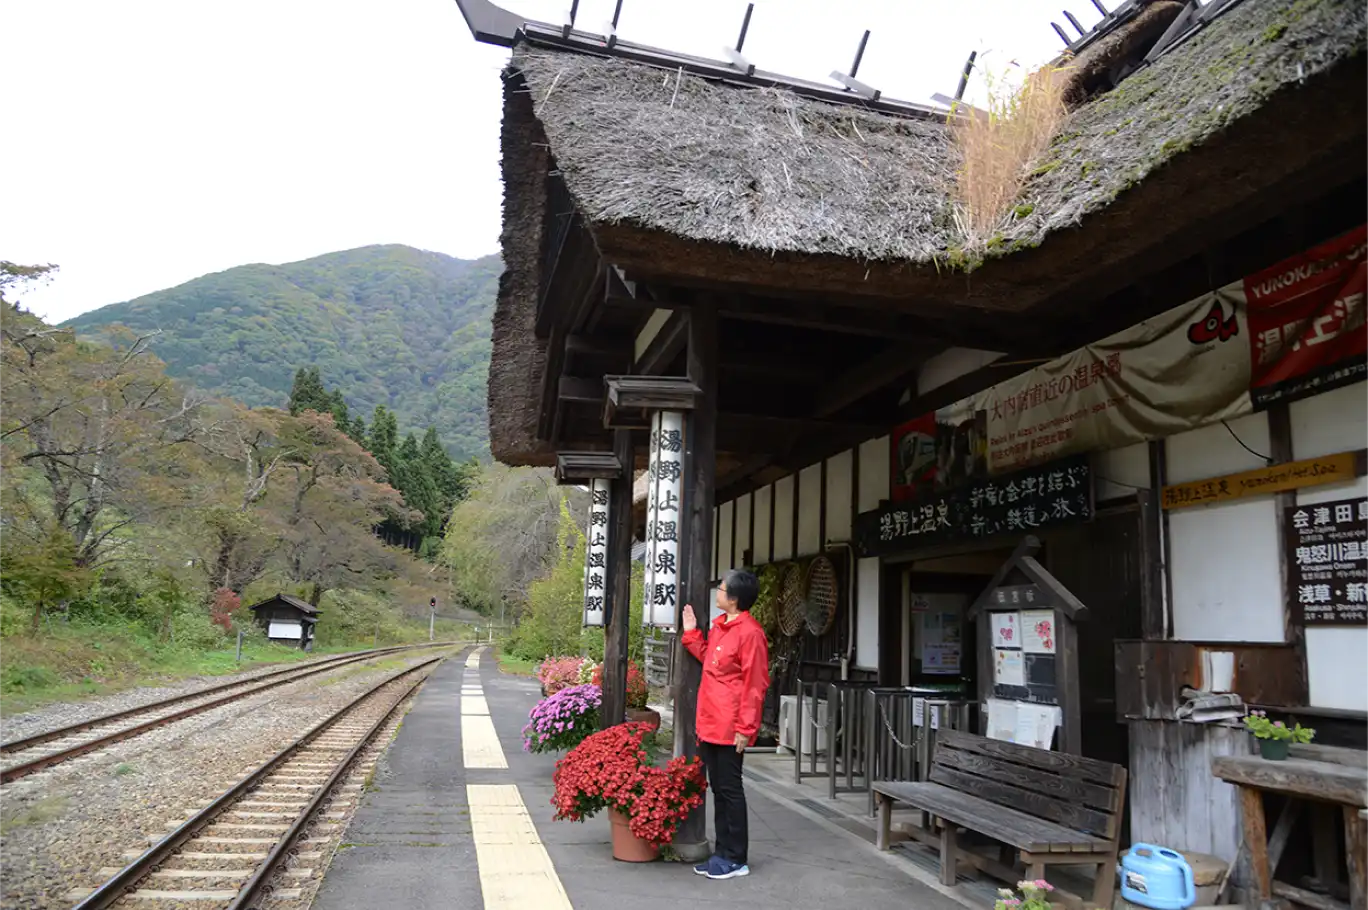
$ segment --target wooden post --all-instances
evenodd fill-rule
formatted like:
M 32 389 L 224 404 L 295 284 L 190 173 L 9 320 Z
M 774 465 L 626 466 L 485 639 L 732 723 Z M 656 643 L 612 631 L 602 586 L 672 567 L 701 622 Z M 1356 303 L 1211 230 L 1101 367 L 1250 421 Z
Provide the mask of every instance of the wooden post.
M 712 306 L 694 306 L 689 315 L 687 354 L 687 374 L 700 391 L 694 408 L 688 417 L 685 501 L 688 512 L 682 564 L 682 604 L 692 605 L 699 629 L 706 631 L 710 620 L 710 578 L 715 482 L 718 344 L 718 315 Z M 693 757 L 697 754 L 696 723 L 697 696 L 702 674 L 702 664 L 682 649 L 682 634 L 676 661 L 676 687 L 674 709 L 674 754 Z M 698 807 L 681 823 L 672 845 L 683 861 L 695 862 L 706 859 L 710 852 L 707 840 L 704 806 Z
M 632 563 L 631 559 L 632 537 L 633 448 L 630 430 L 619 429 L 614 432 L 614 453 L 622 466 L 622 477 L 612 481 L 612 497 L 610 502 L 607 564 L 608 596 L 605 609 L 605 651 L 603 667 L 603 699 L 601 713 L 601 727 L 606 729 L 625 720 Z

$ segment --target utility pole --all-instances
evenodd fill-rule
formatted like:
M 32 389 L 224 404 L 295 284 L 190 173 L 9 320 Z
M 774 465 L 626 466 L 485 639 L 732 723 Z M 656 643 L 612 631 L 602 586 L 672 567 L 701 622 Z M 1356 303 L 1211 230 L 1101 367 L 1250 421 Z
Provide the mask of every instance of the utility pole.
M 437 604 L 437 600 L 434 595 L 430 600 L 430 613 L 429 642 L 435 641 L 435 616 Z

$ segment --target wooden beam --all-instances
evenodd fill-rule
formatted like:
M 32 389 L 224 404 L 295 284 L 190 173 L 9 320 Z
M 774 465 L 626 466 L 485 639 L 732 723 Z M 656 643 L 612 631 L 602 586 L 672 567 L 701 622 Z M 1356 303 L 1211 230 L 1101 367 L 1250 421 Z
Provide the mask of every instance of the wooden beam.
M 615 357 L 630 353 L 633 339 L 623 336 L 603 335 L 572 334 L 567 336 L 565 346 L 567 353 L 586 356 L 603 357 Z
M 605 428 L 629 428 L 646 426 L 648 412 L 659 410 L 692 410 L 701 391 L 688 377 L 636 376 L 604 376 L 606 391 L 603 412 L 603 424 Z
M 609 513 L 610 538 L 607 559 L 607 579 L 610 595 L 605 613 L 605 646 L 602 726 L 606 728 L 625 720 L 632 567 L 631 555 L 633 535 L 633 472 L 629 469 L 611 483 L 613 493 Z M 611 457 L 621 465 L 631 466 L 635 458 L 630 431 L 620 430 L 614 433 L 614 451 Z
M 558 397 L 563 401 L 600 404 L 604 401 L 605 391 L 603 380 L 589 377 L 579 377 L 562 375 L 559 380 Z
M 697 406 L 687 417 L 686 446 L 687 485 L 684 491 L 687 531 L 681 565 L 680 615 L 687 604 L 693 611 L 699 630 L 709 629 L 713 525 L 713 506 L 715 498 L 718 318 L 715 310 L 703 306 L 694 312 L 689 321 L 687 356 L 688 378 L 698 390 Z M 696 710 L 703 665 L 683 648 L 681 634 L 675 657 L 674 755 L 697 756 Z M 672 846 L 687 859 L 707 855 L 706 816 L 702 805 L 690 812 L 678 827 Z
M 659 375 L 665 372 L 686 347 L 688 312 L 679 311 L 672 314 L 666 323 L 652 340 L 635 367 L 636 372 L 646 375 Z
M 895 343 L 873 358 L 864 361 L 848 372 L 827 383 L 817 399 L 813 412 L 814 417 L 827 417 L 890 385 L 900 382 L 913 375 L 924 360 L 902 344 Z

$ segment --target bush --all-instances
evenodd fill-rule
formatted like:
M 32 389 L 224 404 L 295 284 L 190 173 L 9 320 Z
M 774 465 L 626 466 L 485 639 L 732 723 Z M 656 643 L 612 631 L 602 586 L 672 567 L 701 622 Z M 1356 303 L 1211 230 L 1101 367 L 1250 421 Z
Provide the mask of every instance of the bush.
M 29 619 L 29 613 L 14 599 L 6 595 L 0 594 L 0 638 L 20 634 L 26 629 Z
M 212 650 L 226 647 L 229 639 L 224 629 L 214 623 L 208 613 L 201 607 L 191 607 L 186 609 L 182 609 L 173 614 L 170 625 L 172 643 L 179 648 L 193 650 Z
M 542 662 L 537 671 L 537 677 L 546 695 L 552 695 L 563 689 L 580 684 L 580 670 L 584 660 L 578 657 L 564 656 L 560 657 L 550 657 Z

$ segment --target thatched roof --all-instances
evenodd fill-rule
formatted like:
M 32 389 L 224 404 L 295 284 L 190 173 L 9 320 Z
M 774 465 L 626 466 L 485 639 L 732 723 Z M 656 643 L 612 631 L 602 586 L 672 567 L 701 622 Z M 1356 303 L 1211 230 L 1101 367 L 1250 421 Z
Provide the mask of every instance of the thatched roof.
M 1360 96 L 1323 88 L 1309 111 L 1298 104 L 1295 90 L 1364 50 L 1363 5 L 1347 0 L 1245 0 L 1142 70 L 1070 114 L 1019 202 L 986 250 L 970 250 L 955 225 L 950 188 L 959 161 L 943 124 L 830 104 L 778 90 L 739 86 L 627 61 L 530 46 L 519 47 L 506 74 L 503 140 L 505 273 L 495 320 L 490 385 L 491 444 L 496 458 L 515 464 L 548 464 L 552 454 L 533 437 L 543 354 L 533 332 L 547 172 L 558 169 L 604 256 L 623 267 L 660 270 L 698 280 L 782 285 L 795 290 L 918 299 L 922 302 L 1023 310 L 1058 290 L 1061 280 L 1145 249 L 1176 204 L 1193 220 L 1210 216 L 1252 171 L 1269 180 L 1304 166 L 1313 154 L 1283 155 L 1289 145 L 1311 150 L 1329 132 L 1337 140 L 1364 127 Z M 1216 151 L 1155 193 L 1129 193 L 1179 156 L 1206 145 L 1278 98 L 1280 115 L 1243 134 L 1234 165 L 1202 173 L 1229 150 Z M 1119 217 L 1096 217 L 1092 232 L 1069 231 L 1116 206 Z M 1289 98 L 1300 124 L 1282 128 Z M 1134 26 L 1154 30 L 1162 9 Z M 953 272 L 978 267 L 972 283 Z

